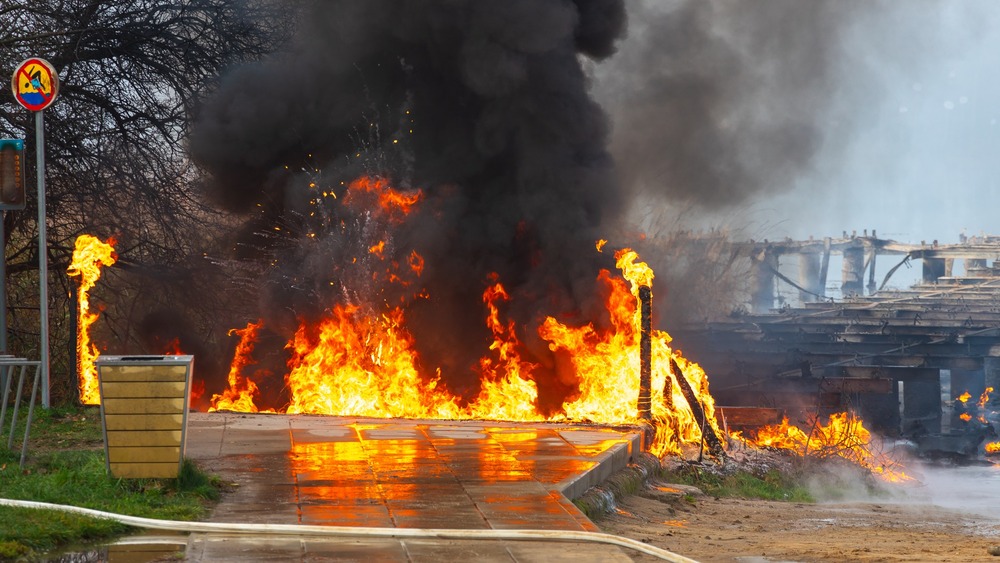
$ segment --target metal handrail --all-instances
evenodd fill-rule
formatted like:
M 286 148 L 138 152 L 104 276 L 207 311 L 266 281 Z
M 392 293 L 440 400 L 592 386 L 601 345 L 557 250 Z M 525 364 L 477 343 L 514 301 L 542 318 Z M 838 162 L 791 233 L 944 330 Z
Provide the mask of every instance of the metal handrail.
M 19 468 L 23 468 L 27 454 L 28 443 L 41 372 L 41 362 L 7 356 L 0 356 L 0 389 L 2 389 L 2 401 L 0 401 L 0 434 L 2 434 L 10 397 L 11 385 L 16 369 L 19 375 L 13 407 L 10 430 L 6 446 L 8 450 L 13 450 L 14 436 L 17 425 L 19 409 L 22 402 L 24 384 L 29 368 L 34 367 L 34 377 L 31 394 L 28 403 L 28 411 L 21 448 Z

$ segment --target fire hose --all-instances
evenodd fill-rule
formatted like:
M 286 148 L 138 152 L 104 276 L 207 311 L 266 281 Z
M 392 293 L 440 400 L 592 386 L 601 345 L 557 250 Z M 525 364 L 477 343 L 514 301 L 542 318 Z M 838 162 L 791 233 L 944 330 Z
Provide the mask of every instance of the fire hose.
M 358 527 L 285 524 L 265 524 L 171 521 L 131 516 L 73 506 L 0 498 L 0 506 L 59 511 L 78 514 L 98 519 L 111 520 L 133 527 L 180 532 L 199 533 L 290 535 L 317 537 L 353 537 L 410 538 L 460 540 L 540 540 L 570 542 L 591 542 L 609 544 L 635 550 L 674 563 L 698 563 L 697 561 L 666 550 L 631 539 L 604 533 L 564 530 L 435 529 Z

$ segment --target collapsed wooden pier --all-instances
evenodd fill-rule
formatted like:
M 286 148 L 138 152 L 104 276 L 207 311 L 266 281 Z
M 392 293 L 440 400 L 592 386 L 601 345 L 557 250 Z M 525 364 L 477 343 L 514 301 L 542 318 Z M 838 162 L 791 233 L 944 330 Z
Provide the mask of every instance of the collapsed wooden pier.
M 916 439 L 931 449 L 954 450 L 969 454 L 987 438 L 995 436 L 992 422 L 993 394 L 984 394 L 989 387 L 1000 391 L 1000 237 L 963 237 L 959 245 L 903 244 L 878 238 L 875 234 L 824 240 L 734 243 L 732 251 L 752 259 L 752 281 L 749 312 L 671 330 L 678 343 L 712 375 L 712 391 L 718 404 L 740 408 L 722 409 L 732 426 L 772 423 L 777 416 L 808 412 L 828 413 L 853 408 L 881 433 Z M 907 289 L 883 289 L 895 268 L 882 280 L 875 279 L 875 260 L 879 255 L 896 256 L 899 264 L 921 262 L 922 281 Z M 841 254 L 841 299 L 826 298 L 830 255 Z M 784 283 L 799 289 L 800 302 L 776 308 L 775 286 Z M 781 271 L 780 259 L 795 253 L 800 271 L 797 280 Z M 952 275 L 961 259 L 962 275 Z M 955 400 L 964 394 L 972 397 L 964 402 Z

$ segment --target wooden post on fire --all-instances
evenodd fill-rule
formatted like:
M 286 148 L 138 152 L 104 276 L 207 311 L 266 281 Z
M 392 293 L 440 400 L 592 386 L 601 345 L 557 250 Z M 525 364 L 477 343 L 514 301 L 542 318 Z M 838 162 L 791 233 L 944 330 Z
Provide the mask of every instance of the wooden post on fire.
M 650 286 L 644 285 L 639 287 L 640 313 L 641 317 L 640 344 L 640 377 L 638 403 L 639 419 L 647 421 L 651 420 L 651 366 L 652 294 Z
M 675 377 L 682 392 L 690 407 L 695 418 L 700 424 L 703 429 L 703 440 L 708 444 L 709 452 L 717 458 L 722 458 L 726 457 L 725 451 L 720 438 L 716 433 L 714 427 L 707 422 L 706 414 L 703 408 L 686 377 L 674 358 L 671 358 L 670 363 L 671 370 Z

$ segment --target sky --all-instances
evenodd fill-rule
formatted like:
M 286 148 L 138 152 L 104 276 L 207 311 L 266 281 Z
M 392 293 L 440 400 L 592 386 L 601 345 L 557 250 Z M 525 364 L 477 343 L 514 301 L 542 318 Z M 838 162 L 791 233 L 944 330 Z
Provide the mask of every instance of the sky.
M 1000 89 L 1000 2 L 985 0 L 783 1 L 747 2 L 704 0 L 694 9 L 682 1 L 653 2 L 631 0 L 629 37 L 621 44 L 618 55 L 594 69 L 594 94 L 610 114 L 615 133 L 611 148 L 621 167 L 633 166 L 634 147 L 656 145 L 661 154 L 708 137 L 715 153 L 705 160 L 707 168 L 722 168 L 720 196 L 702 196 L 707 184 L 702 173 L 668 166 L 646 180 L 650 192 L 665 191 L 668 198 L 638 199 L 644 211 L 655 205 L 665 214 L 684 214 L 684 227 L 726 227 L 750 239 L 823 237 L 867 229 L 902 242 L 958 242 L 958 236 L 1000 232 Z M 659 82 L 668 111 L 635 119 L 636 91 Z M 685 87 L 712 101 L 701 121 L 687 117 L 699 109 L 672 94 Z M 696 60 L 691 67 L 671 70 L 671 56 Z M 631 132 L 649 121 L 663 132 Z M 680 35 L 686 46 L 681 50 L 668 38 Z M 776 150 L 753 152 L 773 141 Z

